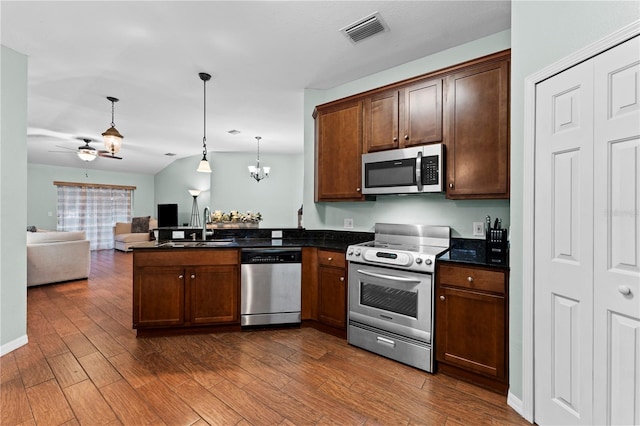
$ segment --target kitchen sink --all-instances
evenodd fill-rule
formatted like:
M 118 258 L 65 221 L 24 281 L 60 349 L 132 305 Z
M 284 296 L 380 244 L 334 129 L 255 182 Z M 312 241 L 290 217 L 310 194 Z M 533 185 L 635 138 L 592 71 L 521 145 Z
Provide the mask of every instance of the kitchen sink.
M 170 241 L 159 244 L 158 243 L 158 247 L 211 247 L 226 246 L 234 244 L 236 242 L 232 239 L 212 239 L 214 240 L 198 241 Z

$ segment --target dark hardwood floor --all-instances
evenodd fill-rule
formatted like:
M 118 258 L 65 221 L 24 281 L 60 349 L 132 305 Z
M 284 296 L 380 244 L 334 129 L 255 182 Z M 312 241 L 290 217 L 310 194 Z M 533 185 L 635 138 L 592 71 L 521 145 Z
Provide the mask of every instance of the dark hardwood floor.
M 137 338 L 132 327 L 132 254 L 105 250 L 92 253 L 91 279 L 37 287 L 28 289 L 28 344 L 0 358 L 1 387 L 0 424 L 5 425 L 37 424 L 42 425 L 76 424 L 175 425 L 356 425 L 360 424 L 401 425 L 524 425 L 528 423 L 507 406 L 505 397 L 441 374 L 429 374 L 348 345 L 346 341 L 310 328 L 250 331 L 167 337 Z

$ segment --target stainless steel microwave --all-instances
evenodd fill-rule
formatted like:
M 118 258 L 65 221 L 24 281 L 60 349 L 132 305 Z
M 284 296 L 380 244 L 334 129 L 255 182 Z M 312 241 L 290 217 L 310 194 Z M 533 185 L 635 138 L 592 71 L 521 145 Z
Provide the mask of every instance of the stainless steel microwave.
M 421 146 L 362 154 L 362 194 L 401 194 L 439 192 L 444 192 L 443 175 L 444 144 L 432 144 Z

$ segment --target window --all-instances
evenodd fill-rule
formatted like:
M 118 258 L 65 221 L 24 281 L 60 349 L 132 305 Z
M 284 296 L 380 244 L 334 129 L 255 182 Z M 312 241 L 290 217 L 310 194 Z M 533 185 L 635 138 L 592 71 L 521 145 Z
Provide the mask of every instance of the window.
M 85 231 L 87 237 L 90 241 L 91 250 L 111 249 L 114 247 L 113 228 L 116 222 L 131 222 L 131 209 L 134 187 L 124 186 L 59 182 L 54 182 L 58 189 L 57 206 L 57 229 L 63 231 Z

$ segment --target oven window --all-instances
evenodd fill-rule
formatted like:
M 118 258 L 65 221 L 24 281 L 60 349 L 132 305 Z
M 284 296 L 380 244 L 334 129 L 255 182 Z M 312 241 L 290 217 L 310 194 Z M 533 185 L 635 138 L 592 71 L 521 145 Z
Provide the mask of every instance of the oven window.
M 415 318 L 417 318 L 417 306 L 418 294 L 414 292 L 387 287 L 373 284 L 361 283 L 360 301 L 361 305 L 369 306 L 383 310 L 400 314 Z

